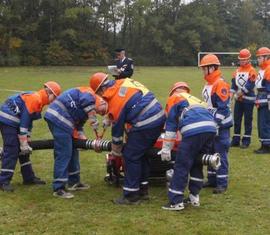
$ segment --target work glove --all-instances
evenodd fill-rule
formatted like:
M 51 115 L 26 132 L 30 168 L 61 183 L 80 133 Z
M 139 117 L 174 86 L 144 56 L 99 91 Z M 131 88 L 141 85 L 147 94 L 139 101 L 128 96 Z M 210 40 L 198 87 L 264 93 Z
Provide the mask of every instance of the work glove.
M 164 148 L 163 148 L 158 152 L 158 156 L 159 155 L 161 156 L 161 160 L 164 161 L 170 161 L 171 159 L 171 150 Z
M 114 156 L 121 157 L 122 155 L 122 151 L 123 145 L 121 144 L 117 145 L 112 143 L 111 146 L 111 154 Z
M 234 95 L 234 96 L 236 100 L 241 99 L 242 95 L 243 97 L 243 92 L 241 90 L 237 91 Z
M 170 161 L 171 159 L 171 151 L 173 148 L 175 142 L 174 141 L 176 137 L 176 133 L 174 132 L 170 132 L 166 131 L 164 135 L 163 141 L 162 148 L 157 154 L 161 156 L 161 160 L 164 161 Z
M 19 140 L 20 144 L 20 155 L 28 155 L 32 153 L 32 149 L 29 145 L 27 139 L 27 135 L 18 135 Z
M 103 125 L 104 130 L 105 129 L 111 126 L 111 122 L 108 116 L 105 116 L 103 119 L 102 123 Z
M 84 132 L 82 131 L 78 131 L 78 139 L 81 140 L 86 140 L 87 138 Z
M 88 118 L 90 123 L 90 127 L 91 126 L 93 130 L 98 130 L 99 124 L 98 119 L 97 121 L 96 112 L 94 111 L 92 111 L 88 113 Z

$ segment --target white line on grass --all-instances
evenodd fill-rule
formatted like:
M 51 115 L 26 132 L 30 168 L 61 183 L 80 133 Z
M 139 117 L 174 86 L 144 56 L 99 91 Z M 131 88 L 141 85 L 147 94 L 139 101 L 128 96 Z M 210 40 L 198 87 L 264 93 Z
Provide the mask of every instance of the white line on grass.
M 0 91 L 14 92 L 25 92 L 20 90 L 19 90 L 5 89 L 0 89 Z

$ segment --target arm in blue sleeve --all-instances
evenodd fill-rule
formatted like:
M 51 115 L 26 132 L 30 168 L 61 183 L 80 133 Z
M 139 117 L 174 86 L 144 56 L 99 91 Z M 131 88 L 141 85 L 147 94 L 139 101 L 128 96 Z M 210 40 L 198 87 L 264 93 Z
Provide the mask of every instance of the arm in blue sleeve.
M 216 112 L 214 114 L 214 118 L 218 125 L 219 124 L 220 124 L 223 119 L 225 119 L 225 117 L 227 117 L 230 112 L 229 105 L 229 98 L 226 100 L 225 101 L 221 100 L 219 96 L 215 94 L 214 94 L 212 98 L 212 99 L 214 102 L 214 107 L 216 108 Z
M 31 130 L 32 126 L 32 120 L 30 115 L 26 107 L 24 107 L 21 113 L 20 130 L 20 134 L 23 135 L 27 135 L 30 127 Z
M 235 81 L 235 78 L 232 78 L 231 83 L 231 89 L 230 89 L 232 93 L 235 93 L 236 92 L 238 88 Z
M 182 101 L 172 106 L 169 112 L 166 122 L 166 131 L 173 132 L 177 132 L 178 127 L 179 123 L 179 117 L 180 117 L 182 113 L 184 108 L 188 106 L 188 102 L 186 101 Z
M 242 90 L 244 93 L 247 93 L 253 90 L 255 86 L 255 81 L 251 81 L 249 78 Z
M 114 124 L 113 122 L 112 129 L 112 140 L 113 144 L 119 145 L 123 143 L 123 137 L 124 133 L 125 123 L 126 114 L 124 109 L 123 109 L 118 119 Z
M 81 106 L 82 109 L 87 113 L 94 109 L 95 107 L 95 97 L 89 93 L 87 92 L 80 92 L 79 95 L 79 102 Z
M 125 70 L 123 71 L 118 75 L 121 77 L 131 77 L 133 74 L 133 60 L 128 60 L 127 62 L 127 66 L 123 69 Z
M 269 81 L 265 79 L 265 87 L 267 94 L 270 94 L 270 81 Z

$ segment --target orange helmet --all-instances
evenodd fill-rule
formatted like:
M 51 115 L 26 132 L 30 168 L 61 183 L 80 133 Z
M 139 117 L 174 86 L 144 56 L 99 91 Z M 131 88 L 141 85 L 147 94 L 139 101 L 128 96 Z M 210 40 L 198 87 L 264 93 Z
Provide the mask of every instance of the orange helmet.
M 97 95 L 96 96 L 95 108 L 97 113 L 103 116 L 104 115 L 108 112 L 108 103 L 101 97 Z
M 53 81 L 49 81 L 49 82 L 44 83 L 44 87 L 49 89 L 53 94 L 55 97 L 59 96 L 61 92 L 61 88 L 59 84 Z
M 183 88 L 187 89 L 188 93 L 190 93 L 190 89 L 187 83 L 183 82 L 178 82 L 174 84 L 171 89 L 170 92 L 169 96 L 171 96 L 176 89 L 179 88 L 183 87 Z
M 261 56 L 270 55 L 270 49 L 267 47 L 262 47 L 258 49 L 256 53 L 257 58 L 259 56 Z
M 208 54 L 206 55 L 201 59 L 199 67 L 202 67 L 212 65 L 220 65 L 220 62 L 217 56 L 213 54 Z
M 94 74 L 90 77 L 90 79 L 89 84 L 91 88 L 92 88 L 94 92 L 97 92 L 98 90 L 108 77 L 108 74 L 102 73 L 103 72 L 99 72 Z
M 244 49 L 240 50 L 238 58 L 240 60 L 246 60 L 250 58 L 251 57 L 251 53 L 250 52 L 248 49 Z

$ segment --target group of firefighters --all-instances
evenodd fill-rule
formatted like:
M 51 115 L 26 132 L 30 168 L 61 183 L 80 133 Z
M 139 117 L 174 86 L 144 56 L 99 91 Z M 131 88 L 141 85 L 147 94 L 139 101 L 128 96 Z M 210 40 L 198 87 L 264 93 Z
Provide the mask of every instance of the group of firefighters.
M 93 130 L 98 133 L 99 125 L 97 114 L 104 117 L 102 122 L 103 128 L 112 127 L 111 155 L 124 159 L 125 171 L 123 186 L 123 194 L 112 202 L 119 205 L 138 204 L 144 200 L 149 200 L 148 188 L 149 160 L 145 154 L 154 144 L 164 130 L 163 144 L 159 154 L 163 161 L 171 161 L 171 153 L 177 133 L 181 133 L 181 141 L 176 156 L 173 175 L 168 190 L 169 202 L 161 208 L 168 210 L 182 210 L 188 203 L 194 206 L 200 206 L 199 193 L 203 187 L 213 187 L 213 193 L 217 194 L 226 192 L 228 185 L 228 152 L 230 146 L 239 146 L 245 148 L 249 147 L 251 136 L 253 108 L 255 104 L 258 108 L 258 124 L 259 136 L 262 146 L 255 152 L 260 153 L 270 153 L 270 49 L 266 47 L 259 48 L 256 54 L 260 70 L 257 77 L 256 71 L 250 63 L 251 53 L 246 49 L 240 50 L 239 57 L 240 65 L 234 73 L 231 86 L 223 80 L 220 68 L 221 63 L 214 54 L 207 54 L 201 59 L 200 64 L 206 83 L 202 91 L 203 101 L 191 95 L 191 90 L 186 82 L 176 82 L 170 91 L 165 110 L 152 92 L 139 82 L 129 78 L 110 80 L 108 74 L 100 72 L 94 74 L 90 77 L 89 86 L 72 88 L 61 93 L 61 88 L 58 83 L 51 81 L 45 83 L 44 88 L 37 92 L 26 92 L 9 97 L 0 108 L 0 128 L 3 140 L 3 153 L 0 177 L 0 188 L 4 191 L 10 192 L 14 190 L 10 183 L 14 172 L 17 160 L 19 159 L 24 184 L 46 184 L 34 174 L 29 156 L 33 149 L 29 146 L 33 120 L 41 118 L 41 111 L 45 105 L 49 105 L 44 116 L 54 140 L 54 164 L 53 195 L 62 198 L 72 198 L 75 196 L 69 191 L 86 190 L 89 186 L 81 182 L 79 156 L 78 151 L 73 145 L 73 139 L 86 139 L 83 129 L 84 124 L 88 120 Z M 203 166 L 196 161 L 199 155 L 219 153 L 221 157 L 221 166 L 216 170 L 208 167 L 208 181 L 203 183 Z M 230 143 L 230 129 L 233 125 L 233 117 L 230 110 L 231 99 L 235 99 L 234 118 L 234 135 Z M 242 115 L 245 119 L 245 132 L 241 140 L 241 125 Z M 184 200 L 184 190 L 189 182 L 189 195 Z M 258 92 L 256 97 L 254 90 L 255 86 Z M 123 146 L 123 138 L 125 134 L 125 143 Z

